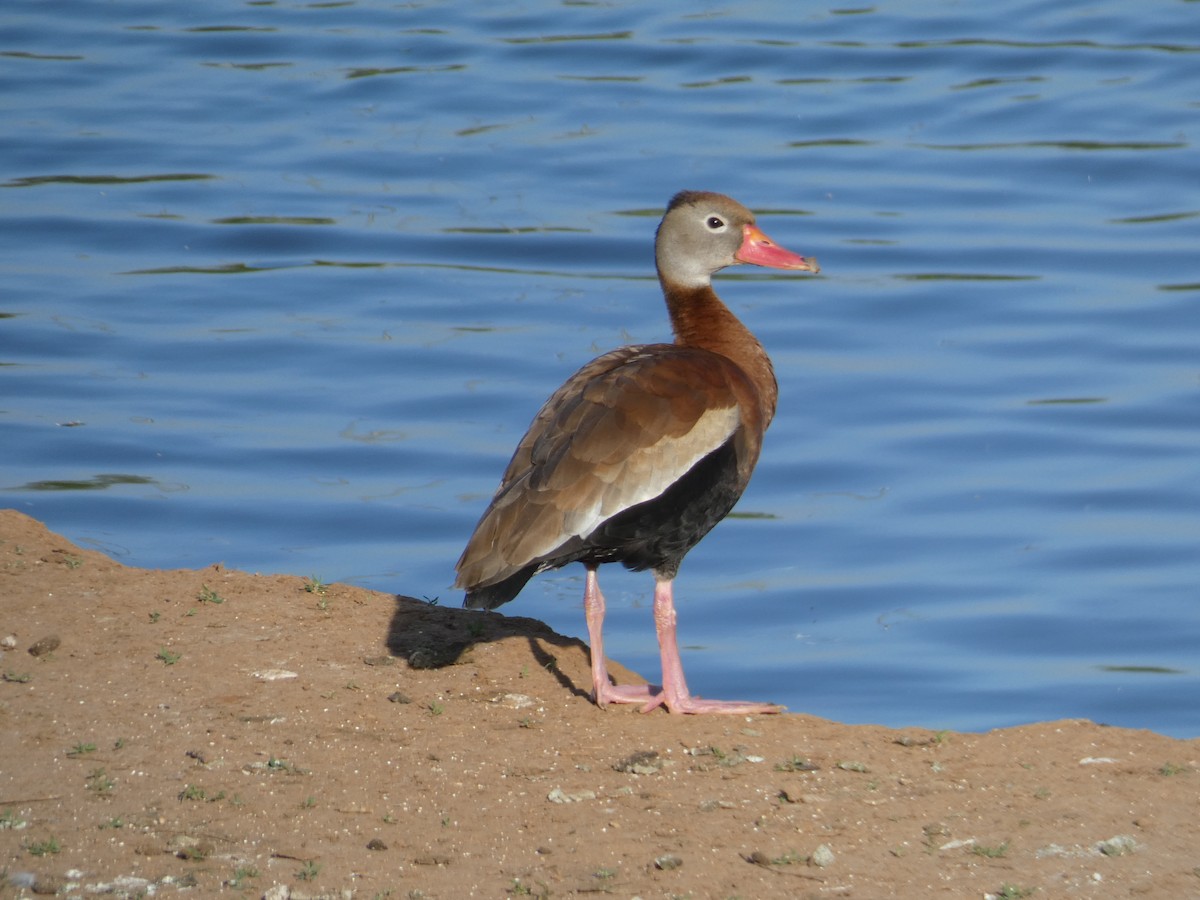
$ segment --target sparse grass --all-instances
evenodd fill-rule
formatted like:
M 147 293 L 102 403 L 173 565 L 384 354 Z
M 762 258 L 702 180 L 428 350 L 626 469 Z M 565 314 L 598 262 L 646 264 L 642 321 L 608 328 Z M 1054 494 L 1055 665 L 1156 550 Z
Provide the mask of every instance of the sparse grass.
M 817 767 L 804 758 L 797 755 L 794 755 L 788 759 L 775 765 L 774 770 L 782 772 L 802 772 L 815 770 Z
M 321 866 L 311 859 L 305 861 L 301 869 L 297 872 L 295 877 L 303 881 L 311 881 L 317 878 L 321 870 Z
M 985 845 L 977 844 L 972 847 L 972 853 L 978 856 L 991 859 L 1000 859 L 1007 855 L 1009 848 L 1009 843 L 1006 841 L 998 845 Z
M 149 619 L 151 624 L 157 623 L 161 617 L 161 611 L 153 611 L 149 613 Z
M 70 555 L 66 555 L 62 558 L 65 564 L 68 568 L 73 570 L 81 567 L 83 563 L 82 559 L 76 556 Z
M 99 826 L 102 829 L 118 829 L 123 828 L 125 824 L 122 818 L 118 817 L 113 817 Z
M 202 800 L 206 798 L 206 793 L 204 789 L 196 785 L 189 784 L 178 794 L 178 799 L 183 800 Z
M 48 855 L 57 854 L 62 850 L 61 845 L 56 837 L 51 837 L 46 840 L 33 843 L 28 845 L 27 849 L 30 854 L 37 857 L 42 857 Z
M 315 575 L 311 575 L 304 585 L 305 592 L 321 595 L 327 594 L 328 584 Z
M 97 745 L 91 742 L 79 742 L 72 748 L 65 753 L 69 758 L 77 758 L 96 751 Z
M 779 866 L 800 864 L 808 862 L 808 857 L 795 851 L 789 851 L 780 856 L 771 858 L 769 864 Z
M 310 809 L 315 808 L 317 804 L 317 800 L 315 796 L 310 795 L 301 802 L 301 807 L 305 809 Z
M 297 771 L 290 761 L 282 758 L 278 758 L 273 756 L 268 757 L 267 767 L 269 771 L 286 772 L 291 772 L 296 773 Z
M 203 861 L 208 857 L 209 849 L 203 845 L 193 845 L 184 847 L 178 851 L 178 857 L 185 860 L 192 861 Z
M 99 768 L 92 771 L 87 777 L 85 783 L 88 790 L 98 795 L 105 796 L 111 794 L 115 786 L 115 782 L 108 775 L 104 768 Z
M 32 681 L 32 676 L 28 673 L 16 673 L 12 671 L 5 671 L 2 677 L 4 682 L 11 683 L 16 683 L 23 684 Z
M 1031 896 L 1035 890 L 1034 888 L 1026 888 L 1011 884 L 1005 883 L 1001 887 L 995 896 L 1000 900 L 1019 900 Z
M 200 801 L 209 800 L 207 792 L 203 787 L 193 784 L 188 784 L 177 796 L 180 801 Z M 224 795 L 222 791 L 220 796 L 216 796 L 210 799 L 215 800 L 221 799 Z
M 444 705 L 439 701 L 433 701 L 429 703 L 428 708 L 431 715 L 435 717 L 442 715 L 444 711 Z
M 6 809 L 0 816 L 0 830 L 21 830 L 27 826 L 27 821 L 21 818 L 15 810 L 11 807 Z
M 1188 767 L 1178 765 L 1168 762 L 1161 766 L 1158 771 L 1160 775 L 1167 776 L 1172 776 L 1189 772 Z
M 234 872 L 233 877 L 227 882 L 228 886 L 236 889 L 246 886 L 245 882 L 251 879 L 258 877 L 259 873 L 258 869 L 251 865 L 237 867 Z
M 163 646 L 156 655 L 156 659 L 160 660 L 167 666 L 173 665 L 181 659 L 182 654 L 172 651 Z
M 204 603 L 221 604 L 225 602 L 224 598 L 206 585 L 202 585 L 201 589 L 197 596 L 199 602 Z

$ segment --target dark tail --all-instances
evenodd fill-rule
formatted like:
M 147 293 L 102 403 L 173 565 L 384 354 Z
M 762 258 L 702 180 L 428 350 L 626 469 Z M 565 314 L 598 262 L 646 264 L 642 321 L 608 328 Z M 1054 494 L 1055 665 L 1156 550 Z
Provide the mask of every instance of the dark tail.
M 494 609 L 516 597 L 537 570 L 537 566 L 529 566 L 503 580 L 493 584 L 467 589 L 463 603 L 464 607 L 478 609 Z

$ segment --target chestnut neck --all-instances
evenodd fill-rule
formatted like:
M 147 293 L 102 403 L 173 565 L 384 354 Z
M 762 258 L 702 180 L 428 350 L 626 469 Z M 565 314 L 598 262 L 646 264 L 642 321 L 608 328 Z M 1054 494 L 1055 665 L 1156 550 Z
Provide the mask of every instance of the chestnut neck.
M 764 429 L 773 417 L 777 404 L 778 387 L 771 362 L 764 348 L 753 334 L 718 297 L 710 284 L 686 287 L 663 280 L 662 285 L 676 345 L 705 349 L 725 357 L 734 363 L 750 378 L 757 390 Z

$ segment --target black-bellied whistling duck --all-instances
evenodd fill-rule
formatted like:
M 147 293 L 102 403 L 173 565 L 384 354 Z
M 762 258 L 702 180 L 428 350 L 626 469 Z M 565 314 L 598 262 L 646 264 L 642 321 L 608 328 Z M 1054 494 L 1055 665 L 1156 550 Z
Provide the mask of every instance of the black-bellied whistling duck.
M 715 295 L 710 276 L 736 263 L 818 272 L 817 262 L 781 248 L 762 233 L 749 209 L 721 194 L 687 191 L 672 198 L 656 235 L 656 264 L 676 342 L 630 346 L 610 351 L 584 366 L 547 400 L 520 442 L 496 492 L 457 564 L 457 586 L 466 590 L 466 607 L 493 609 L 514 598 L 534 574 L 577 561 L 586 565 L 585 612 L 591 647 L 594 702 L 641 703 L 645 712 L 663 704 L 671 713 L 775 713 L 783 707 L 761 703 L 699 699 L 688 692 L 678 651 L 672 582 L 686 553 L 733 508 L 748 482 L 776 407 L 777 385 L 770 360 L 758 340 Z M 655 579 L 653 608 L 662 661 L 662 686 L 613 685 L 606 670 L 602 633 L 605 603 L 598 584 L 598 566 L 617 561 L 634 570 L 652 569 Z

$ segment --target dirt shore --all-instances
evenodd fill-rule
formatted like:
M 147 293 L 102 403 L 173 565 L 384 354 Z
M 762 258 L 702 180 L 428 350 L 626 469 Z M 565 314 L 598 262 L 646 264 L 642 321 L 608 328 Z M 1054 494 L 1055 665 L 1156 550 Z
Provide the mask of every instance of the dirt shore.
M 530 619 L 464 611 L 343 585 L 212 568 L 174 571 L 135 570 L 74 545 L 17 511 L 0 511 L 0 898 L 39 893 L 272 897 L 434 898 L 602 895 L 649 898 L 898 897 L 1200 897 L 1200 742 L 1071 720 L 972 734 L 843 725 L 799 714 L 770 717 L 683 717 L 590 705 L 586 646 Z M 639 680 L 614 663 L 617 680 Z

